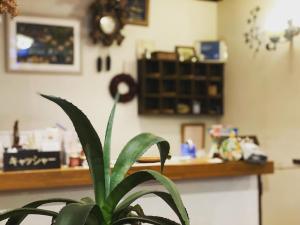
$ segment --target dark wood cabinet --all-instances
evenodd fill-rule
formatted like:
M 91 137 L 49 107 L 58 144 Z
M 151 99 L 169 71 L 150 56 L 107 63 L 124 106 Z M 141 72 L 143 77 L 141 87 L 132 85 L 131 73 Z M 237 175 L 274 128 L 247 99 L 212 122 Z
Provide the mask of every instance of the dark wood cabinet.
M 224 92 L 224 63 L 190 62 L 183 62 L 166 60 L 146 59 L 142 59 L 138 61 L 138 72 L 139 94 L 138 106 L 139 114 L 144 115 L 217 115 L 222 115 L 224 110 L 223 106 Z

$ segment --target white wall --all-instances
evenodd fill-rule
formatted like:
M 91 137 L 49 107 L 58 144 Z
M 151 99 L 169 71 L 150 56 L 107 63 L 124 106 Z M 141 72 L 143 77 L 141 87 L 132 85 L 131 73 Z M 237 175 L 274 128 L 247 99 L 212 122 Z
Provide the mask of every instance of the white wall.
M 87 21 L 87 8 L 92 1 L 68 0 L 51 0 L 45 1 L 23 0 L 19 3 L 21 14 L 40 15 L 54 17 L 73 17 L 82 20 L 82 75 L 77 75 L 25 74 L 5 73 L 4 36 L 4 25 L 0 22 L 0 130 L 11 129 L 14 121 L 19 118 L 21 129 L 45 128 L 58 122 L 70 127 L 70 122 L 61 110 L 56 106 L 37 96 L 37 92 L 51 94 L 67 98 L 80 107 L 90 118 L 99 132 L 103 136 L 107 118 L 112 104 L 113 103 L 108 91 L 108 86 L 112 77 L 120 72 L 124 72 L 123 67 L 127 68 L 125 72 L 129 72 L 136 78 L 136 67 L 135 44 L 137 39 L 154 39 L 159 50 L 173 50 L 175 45 L 191 45 L 198 39 L 214 39 L 217 35 L 217 3 L 192 0 L 151 0 L 150 11 L 150 27 L 132 26 L 127 26 L 123 32 L 126 38 L 121 47 L 114 46 L 108 49 L 97 45 L 91 45 L 88 38 Z M 137 117 L 137 99 L 128 104 L 119 106 L 116 117 L 113 144 L 114 154 L 118 153 L 121 147 L 132 137 L 140 132 L 150 131 L 166 138 L 171 142 L 173 152 L 177 153 L 180 141 L 180 123 L 194 121 L 205 122 L 208 126 L 217 120 L 209 118 L 195 118 Z M 105 57 L 109 52 L 112 57 L 112 72 L 97 74 L 95 66 L 96 58 L 100 55 Z
M 192 181 L 184 181 L 176 183 L 178 189 L 189 214 L 191 225 L 258 225 L 258 201 L 257 180 L 256 176 L 223 178 Z M 41 199 L 60 197 L 75 199 L 79 199 L 88 196 L 92 197 L 93 194 L 90 188 L 74 188 L 70 189 L 19 192 L 15 192 L 0 194 L 0 211 L 4 209 L 20 207 L 26 203 Z M 145 211 L 146 215 L 157 215 L 176 220 L 177 218 L 167 205 L 158 198 L 150 195 L 136 202 L 141 205 Z M 40 225 L 49 224 L 49 217 L 31 216 L 24 221 L 24 225 Z M 165 190 L 159 186 L 151 183 L 140 186 L 137 190 L 141 188 L 149 190 Z M 53 205 L 48 209 L 57 211 L 62 207 L 59 205 Z M 4 225 L 4 222 L 0 222 L 0 225 Z
M 296 38 L 292 47 L 288 44 L 279 45 L 277 51 L 269 52 L 263 48 L 255 57 L 252 52 L 245 44 L 243 35 L 248 29 L 246 21 L 249 16 L 250 10 L 259 5 L 262 10 L 259 16 L 259 25 L 262 27 L 272 8 L 278 3 L 282 3 L 279 11 L 288 14 L 299 8 L 299 1 L 273 0 L 258 1 L 254 0 L 225 0 L 219 3 L 219 37 L 227 42 L 230 57 L 226 67 L 225 104 L 225 114 L 223 122 L 240 126 L 242 134 L 257 134 L 263 148 L 275 162 L 276 168 L 275 174 L 264 178 L 265 190 L 263 198 L 263 219 L 265 225 L 299 224 L 300 197 L 298 193 L 300 185 L 300 179 L 299 167 L 292 166 L 292 158 L 300 158 L 300 104 L 299 99 L 300 75 L 300 39 Z

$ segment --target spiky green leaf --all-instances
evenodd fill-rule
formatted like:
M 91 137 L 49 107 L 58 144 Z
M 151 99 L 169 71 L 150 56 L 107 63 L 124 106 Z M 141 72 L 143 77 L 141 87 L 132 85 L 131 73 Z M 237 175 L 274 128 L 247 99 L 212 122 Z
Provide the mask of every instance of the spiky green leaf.
M 89 197 L 85 197 L 81 199 L 80 202 L 84 204 L 96 204 L 94 200 L 91 198 Z
M 11 217 L 19 216 L 36 215 L 41 215 L 53 217 L 55 218 L 58 214 L 58 213 L 52 211 L 39 209 L 29 208 L 19 208 L 21 209 L 17 209 L 5 212 L 1 214 L 0 215 L 0 221 L 6 220 L 7 219 Z
M 94 204 L 82 204 L 75 203 L 65 206 L 59 213 L 59 214 L 55 220 L 53 225 L 101 225 L 103 221 L 103 217 L 100 209 L 98 205 Z
M 113 212 L 117 205 L 126 194 L 138 185 L 151 180 L 155 180 L 166 188 L 166 189 L 171 196 L 175 204 L 179 214 L 183 221 L 183 225 L 189 225 L 189 218 L 179 193 L 176 188 L 175 184 L 168 178 L 164 176 L 158 172 L 149 170 L 143 170 L 145 171 L 140 171 L 130 175 L 127 177 L 120 183 L 117 186 L 110 194 L 107 200 L 107 203 L 104 209 L 109 215 Z
M 119 94 L 117 94 L 115 98 L 114 104 L 110 114 L 106 130 L 104 145 L 104 166 L 105 180 L 106 194 L 106 198 L 109 194 L 110 190 L 110 167 L 111 157 L 110 159 L 111 151 L 111 140 L 113 123 L 116 107 L 117 103 L 119 99 Z
M 158 225 L 179 225 L 179 224 L 166 218 L 153 216 L 147 216 L 143 217 L 131 217 L 123 218 L 111 224 L 114 225 L 120 225 L 131 224 L 136 222 L 140 222 L 149 224 Z
M 102 145 L 100 141 L 99 137 L 97 133 L 92 125 L 89 120 L 83 112 L 71 103 L 63 99 L 52 96 L 44 95 L 40 95 L 45 98 L 55 103 L 61 107 L 70 118 L 74 126 L 82 146 L 88 161 L 89 167 L 93 182 L 96 202 L 98 204 L 102 206 L 106 196 L 105 189 L 105 178 L 104 169 L 103 154 Z
M 122 218 L 134 216 L 145 216 L 144 212 L 142 208 L 138 203 L 137 205 L 133 206 L 129 206 L 126 208 L 122 209 L 122 210 L 118 215 L 118 217 L 114 217 L 113 221 L 115 221 Z
M 144 190 L 146 191 L 139 191 L 134 193 L 129 196 L 118 205 L 114 212 L 114 218 L 119 218 L 119 215 L 128 207 L 134 202 L 138 199 L 146 195 L 151 195 L 151 194 L 155 195 L 163 200 L 171 207 L 178 217 L 183 225 L 184 223 L 184 219 L 180 213 L 172 197 L 169 193 L 164 192 L 152 191 L 148 191 Z
M 76 203 L 77 201 L 71 199 L 55 198 L 54 199 L 50 199 L 35 201 L 27 204 L 22 207 L 23 208 L 37 208 L 43 205 L 53 203 L 64 203 L 68 204 L 72 203 Z M 17 216 L 11 216 L 7 222 L 6 225 L 17 225 L 21 224 L 21 222 L 25 219 L 27 215 L 19 215 Z
M 155 135 L 148 133 L 143 133 L 138 135 L 129 141 L 123 149 L 120 154 L 112 171 L 111 180 L 111 190 L 113 190 L 124 178 L 131 167 L 148 149 L 154 145 L 157 145 L 160 153 L 161 165 L 161 170 L 163 170 L 164 165 L 167 158 L 169 154 L 170 148 L 169 143 L 164 139 Z

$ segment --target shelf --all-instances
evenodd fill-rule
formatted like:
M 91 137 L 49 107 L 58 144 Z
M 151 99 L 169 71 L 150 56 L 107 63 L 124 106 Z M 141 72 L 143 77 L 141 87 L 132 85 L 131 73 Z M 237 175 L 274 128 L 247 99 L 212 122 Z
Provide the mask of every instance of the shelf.
M 223 97 L 221 95 L 218 95 L 214 96 L 208 96 L 208 99 L 221 99 Z
M 158 73 L 148 73 L 146 76 L 146 78 L 156 79 L 160 78 L 160 74 Z
M 181 74 L 180 74 L 178 78 L 181 79 L 191 79 L 189 78 L 195 76 L 191 73 L 183 73 Z
M 163 76 L 175 76 L 176 74 L 176 61 L 161 61 L 162 70 L 161 72 Z
M 195 75 L 194 80 L 199 81 L 205 81 L 208 79 L 206 77 L 202 76 L 196 76 Z
M 156 93 L 145 93 L 145 97 L 148 98 L 160 98 L 160 95 Z
M 159 61 L 150 60 L 146 60 L 145 63 L 146 63 L 145 68 L 145 73 L 148 74 L 158 73 L 159 71 Z
M 223 105 L 224 93 L 224 64 L 218 63 L 194 62 L 180 62 L 176 60 L 164 61 L 166 60 L 152 60 L 142 59 L 138 61 L 139 102 L 138 100 L 139 111 L 140 115 L 151 115 L 150 111 L 155 110 L 155 115 L 165 115 L 164 108 L 175 110 L 174 115 L 182 115 L 181 111 L 185 108 L 181 103 L 185 104 L 189 108 L 189 112 L 182 114 L 185 115 L 192 115 L 193 102 L 198 101 L 201 103 L 201 113 L 195 116 L 208 115 L 222 115 L 224 111 Z M 178 104 L 181 104 L 180 110 L 178 110 Z M 149 74 L 153 77 L 156 79 L 150 79 Z
M 159 81 L 158 79 L 150 79 L 147 77 L 145 81 L 146 83 L 147 81 L 147 85 L 145 89 L 146 93 L 159 93 L 160 88 Z
M 163 94 L 162 92 L 160 96 L 163 97 L 175 97 L 173 98 L 177 97 L 177 96 L 176 92 L 171 92 L 167 93 L 169 92 L 164 92 Z
M 178 79 L 177 76 L 173 75 L 169 76 L 171 75 L 167 76 L 162 76 L 162 79 L 165 80 L 177 80 Z
M 146 97 L 145 100 L 145 110 L 149 111 L 158 110 L 159 110 L 160 106 L 159 107 L 160 103 L 159 105 L 160 100 L 159 98 L 155 96 L 156 97 Z
M 193 98 L 193 95 L 191 94 L 181 94 L 177 96 L 177 98 L 182 99 L 189 99 Z
M 198 63 L 194 64 L 194 73 L 199 76 L 206 76 L 207 74 L 208 68 L 207 70 L 207 65 L 203 63 Z
M 195 100 L 205 100 L 208 98 L 204 95 L 195 95 L 193 96 Z
M 151 109 L 153 110 L 149 109 L 147 110 L 145 110 L 143 114 L 148 115 L 146 114 L 151 115 L 160 114 L 160 110 L 156 109 Z
M 66 168 L 66 169 L 41 170 L 31 171 L 7 172 L 0 172 L 0 191 L 16 191 L 31 190 L 52 189 L 91 186 L 91 181 L 88 169 L 81 168 L 75 169 Z M 274 172 L 274 167 L 273 162 L 269 162 L 263 166 L 247 164 L 244 162 L 231 162 L 219 164 L 204 164 L 196 160 L 192 160 L 181 163 L 172 164 L 167 163 L 163 174 L 173 180 L 193 180 L 213 178 L 245 176 L 271 174 Z M 145 164 L 137 164 L 130 169 L 129 174 L 142 170 L 148 169 L 157 171 L 161 171 L 159 164 L 153 164 L 149 165 Z
M 216 76 L 211 76 L 211 78 L 210 76 L 208 80 L 211 81 L 218 82 L 222 82 L 222 77 Z
M 175 110 L 171 108 L 164 108 L 166 109 L 162 109 L 161 112 L 162 114 L 166 114 L 171 115 L 175 114 Z

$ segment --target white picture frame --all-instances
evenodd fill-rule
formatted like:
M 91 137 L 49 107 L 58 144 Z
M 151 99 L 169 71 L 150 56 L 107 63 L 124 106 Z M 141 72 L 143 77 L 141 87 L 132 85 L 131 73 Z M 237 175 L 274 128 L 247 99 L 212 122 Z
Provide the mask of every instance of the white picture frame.
M 75 19 L 68 19 L 52 18 L 29 16 L 19 16 L 13 19 L 7 18 L 6 21 L 6 66 L 8 72 L 34 72 L 57 73 L 80 73 L 81 69 L 80 38 L 80 21 Z M 49 45 L 48 40 L 49 38 L 51 42 Z

